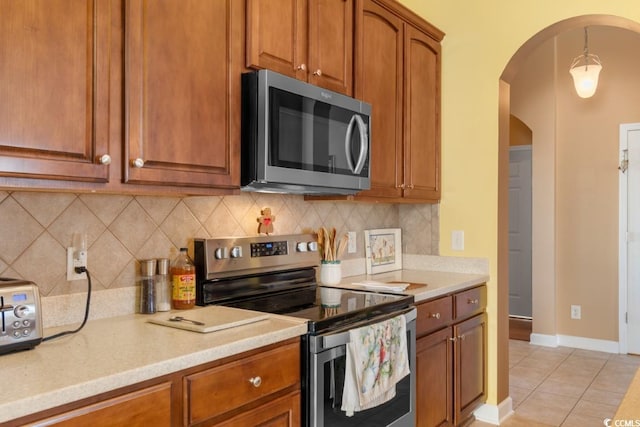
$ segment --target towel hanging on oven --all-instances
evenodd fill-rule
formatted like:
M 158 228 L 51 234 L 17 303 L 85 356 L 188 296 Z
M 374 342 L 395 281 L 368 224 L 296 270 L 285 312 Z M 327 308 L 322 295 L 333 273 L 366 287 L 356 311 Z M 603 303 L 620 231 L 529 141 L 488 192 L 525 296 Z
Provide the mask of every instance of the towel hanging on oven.
M 371 325 L 351 330 L 350 335 L 350 341 L 347 345 L 345 377 L 341 409 L 346 412 L 346 416 L 353 416 L 354 412 L 371 408 L 387 402 L 395 397 L 395 386 L 403 378 L 410 373 L 408 355 L 406 329 L 406 321 L 404 315 L 400 315 L 391 319 Z

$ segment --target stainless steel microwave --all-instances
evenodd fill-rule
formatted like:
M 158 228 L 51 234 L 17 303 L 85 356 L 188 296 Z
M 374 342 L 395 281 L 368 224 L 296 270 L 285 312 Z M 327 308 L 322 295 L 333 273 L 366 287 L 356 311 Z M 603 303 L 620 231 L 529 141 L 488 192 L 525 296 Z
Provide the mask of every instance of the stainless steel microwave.
M 241 189 L 245 191 L 274 192 L 296 194 L 351 194 L 370 188 L 370 134 L 371 106 L 361 101 L 267 70 L 242 74 L 242 133 L 241 156 Z

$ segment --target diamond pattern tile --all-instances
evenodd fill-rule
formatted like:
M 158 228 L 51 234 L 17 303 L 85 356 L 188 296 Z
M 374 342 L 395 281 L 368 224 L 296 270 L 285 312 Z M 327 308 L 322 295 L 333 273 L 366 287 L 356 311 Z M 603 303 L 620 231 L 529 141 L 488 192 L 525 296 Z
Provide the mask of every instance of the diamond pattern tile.
M 43 295 L 48 295 L 55 285 L 61 278 L 66 277 L 66 249 L 61 246 L 49 233 L 45 232 L 39 236 L 13 265 L 13 268 L 23 277 L 36 283 L 39 287 Z
M 156 225 L 154 221 L 140 205 L 137 200 L 133 200 L 113 222 L 109 227 L 110 232 L 128 249 L 130 253 L 135 253 L 141 248 L 156 229 Z
M 402 227 L 406 249 L 421 254 L 436 254 L 438 249 L 438 205 L 403 205 L 316 201 L 305 201 L 303 196 L 274 194 L 242 193 L 238 195 L 177 198 L 173 197 L 27 192 L 0 192 L 0 275 L 34 280 L 41 287 L 44 295 L 50 296 L 86 291 L 86 280 L 66 282 L 66 249 L 74 232 L 86 231 L 89 248 L 89 266 L 95 290 L 134 286 L 140 260 L 159 257 L 175 258 L 179 247 L 187 246 L 192 254 L 194 237 L 212 237 L 256 235 L 258 225 L 257 219 L 262 208 L 269 207 L 276 217 L 274 234 L 314 232 L 321 227 L 336 227 L 339 233 L 356 231 L 358 252 L 344 257 L 356 259 L 364 257 L 364 229 Z
M 33 192 L 17 192 L 12 194 L 12 197 L 22 206 L 44 227 L 48 227 L 53 221 L 57 217 L 76 199 L 76 195 L 67 193 L 52 194 Z
M 74 232 L 79 232 L 86 233 L 87 237 L 87 244 L 90 250 L 91 246 L 104 230 L 105 226 L 101 220 L 77 197 L 67 208 L 63 213 L 59 215 L 53 223 L 48 228 L 49 233 L 65 248 L 72 245 L 72 236 Z M 89 252 L 89 258 L 92 253 Z
M 0 244 L 0 259 L 9 264 L 14 262 L 44 230 L 44 229 L 30 214 L 11 197 L 6 197 L 0 204 L 0 235 L 2 244 Z
M 117 195 L 89 194 L 81 194 L 79 197 L 88 208 L 102 221 L 104 225 L 109 226 L 126 207 L 133 200 L 133 196 Z

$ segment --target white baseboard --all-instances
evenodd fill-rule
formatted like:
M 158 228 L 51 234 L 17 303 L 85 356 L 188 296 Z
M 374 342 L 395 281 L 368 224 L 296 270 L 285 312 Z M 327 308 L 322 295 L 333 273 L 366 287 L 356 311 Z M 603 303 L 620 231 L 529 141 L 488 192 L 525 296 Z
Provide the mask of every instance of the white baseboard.
M 549 335 L 532 333 L 530 336 L 530 343 L 536 345 L 548 347 L 558 347 L 558 339 L 556 335 Z
M 531 344 L 549 347 L 557 347 L 559 346 L 610 353 L 619 353 L 619 343 L 616 341 L 604 340 L 581 337 L 562 335 L 549 335 L 532 333 L 530 339 Z
M 512 401 L 511 397 L 508 397 L 497 405 L 484 404 L 475 411 L 474 413 L 476 420 L 496 425 L 500 425 L 505 419 L 513 414 Z

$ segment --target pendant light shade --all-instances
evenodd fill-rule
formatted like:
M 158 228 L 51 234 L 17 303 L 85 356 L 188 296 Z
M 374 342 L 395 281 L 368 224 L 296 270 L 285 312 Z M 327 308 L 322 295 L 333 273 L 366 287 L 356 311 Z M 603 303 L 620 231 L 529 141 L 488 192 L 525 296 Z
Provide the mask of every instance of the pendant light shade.
M 585 36 L 585 41 L 583 54 L 575 58 L 573 61 L 569 71 L 573 78 L 575 88 L 578 95 L 582 98 L 588 98 L 594 95 L 597 88 L 599 75 L 602 68 L 602 65 L 598 56 L 593 54 L 589 54 L 588 47 L 588 37 L 586 26 L 584 30 Z

